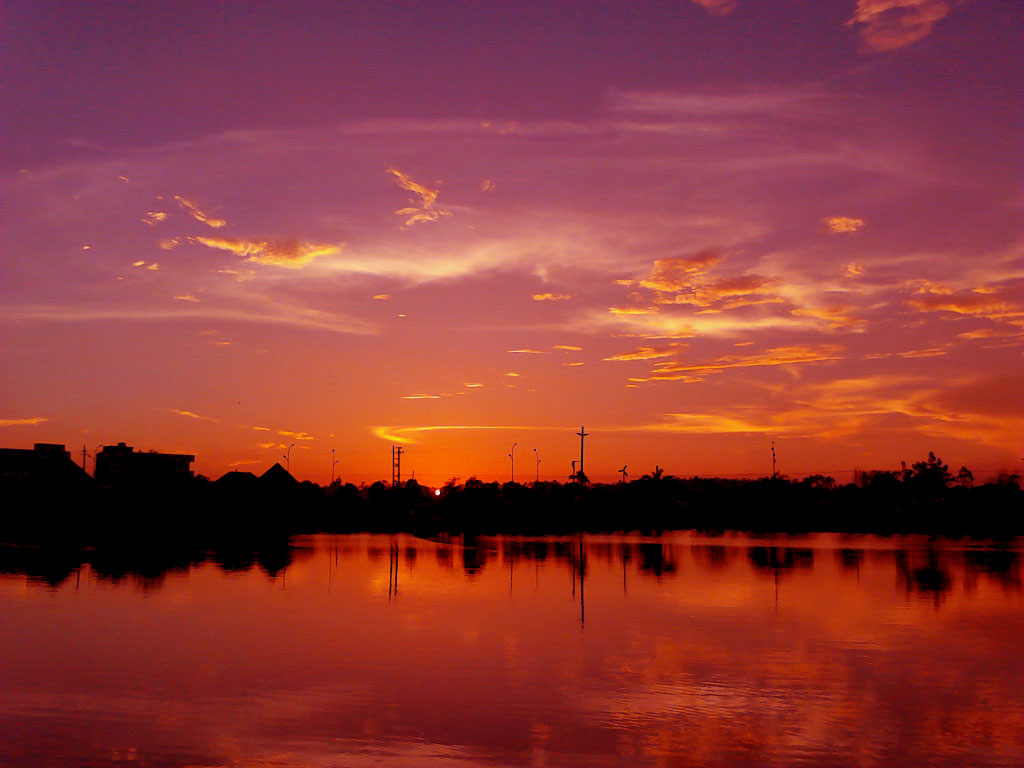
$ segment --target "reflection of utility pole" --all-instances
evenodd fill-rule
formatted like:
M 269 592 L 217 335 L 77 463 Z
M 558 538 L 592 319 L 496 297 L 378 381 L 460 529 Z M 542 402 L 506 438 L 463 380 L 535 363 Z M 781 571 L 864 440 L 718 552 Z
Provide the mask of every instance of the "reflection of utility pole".
M 586 433 L 584 428 L 581 424 L 581 428 L 580 432 L 576 433 L 581 438 L 580 445 L 579 475 L 581 483 L 585 476 L 584 473 L 584 438 L 590 433 Z
M 393 459 L 392 468 L 393 472 L 392 477 L 392 486 L 394 487 L 401 484 L 401 471 L 400 467 L 401 461 L 401 456 L 404 450 L 401 446 L 392 446 L 392 455 Z
M 772 465 L 772 479 L 775 479 L 777 475 L 776 468 L 776 459 L 775 442 L 774 439 L 771 443 Z

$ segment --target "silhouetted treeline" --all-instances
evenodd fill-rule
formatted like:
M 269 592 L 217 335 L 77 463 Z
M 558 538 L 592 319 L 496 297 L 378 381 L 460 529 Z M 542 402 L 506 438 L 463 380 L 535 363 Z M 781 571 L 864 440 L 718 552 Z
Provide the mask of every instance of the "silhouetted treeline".
M 5 511 L 0 514 L 0 534 L 9 541 L 41 534 L 75 541 L 140 536 L 150 540 L 245 541 L 263 536 L 321 532 L 368 532 L 558 534 L 580 531 L 653 533 L 678 529 L 784 532 L 918 533 L 1001 537 L 1024 534 L 1024 493 L 1015 474 L 976 487 L 965 467 L 955 475 L 932 453 L 928 458 L 898 472 L 864 472 L 856 484 L 838 485 L 832 478 L 817 475 L 795 481 L 782 477 L 745 480 L 664 475 L 660 470 L 627 483 L 602 484 L 542 482 L 533 484 L 483 482 L 472 477 L 463 484 L 453 480 L 438 490 L 429 489 L 412 480 L 394 488 L 382 482 L 363 487 L 337 482 L 328 487 L 297 481 L 283 471 L 270 479 L 238 476 L 238 482 L 212 482 L 200 476 L 161 489 L 141 486 L 114 488 L 8 483 L 0 487 Z

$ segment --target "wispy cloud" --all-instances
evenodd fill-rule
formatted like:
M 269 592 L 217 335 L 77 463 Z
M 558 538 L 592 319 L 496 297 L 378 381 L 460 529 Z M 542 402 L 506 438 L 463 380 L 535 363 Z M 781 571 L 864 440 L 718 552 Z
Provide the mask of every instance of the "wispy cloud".
M 189 410 L 167 409 L 170 413 L 193 419 L 207 421 L 216 423 L 218 420 L 214 418 L 203 416 Z
M 717 15 L 725 15 L 730 13 L 737 8 L 738 0 L 693 0 L 691 1 L 702 7 L 710 13 Z
M 552 349 L 566 351 L 583 351 L 583 347 L 575 345 L 567 345 L 560 344 L 556 345 L 553 345 Z
M 956 290 L 946 285 L 925 280 L 915 282 L 915 294 L 907 300 L 907 304 L 923 312 L 937 312 L 942 311 L 1000 321 L 1008 321 L 1017 324 L 1024 320 L 1024 278 L 1016 278 L 998 283 L 982 285 L 967 290 Z
M 16 418 L 14 419 L 0 418 L 0 427 L 21 426 L 31 426 L 50 421 L 51 419 L 47 417 L 31 417 L 27 418 Z
M 233 252 L 251 262 L 293 269 L 301 268 L 318 258 L 340 253 L 343 246 L 339 244 L 327 244 L 300 242 L 295 240 L 285 241 L 260 241 L 229 238 L 212 238 L 200 236 L 194 239 L 208 247 Z
M 675 355 L 678 351 L 677 347 L 672 346 L 663 348 L 658 348 L 646 346 L 631 352 L 627 352 L 609 356 L 601 359 L 604 361 L 638 361 L 669 357 Z
M 516 349 L 506 350 L 510 353 L 525 354 L 548 354 L 548 352 L 544 350 L 539 350 L 527 348 L 520 348 Z
M 304 432 L 297 432 L 286 430 L 277 430 L 277 434 L 283 436 L 288 437 L 292 439 L 304 441 L 316 439 L 315 437 Z
M 535 301 L 543 301 L 554 302 L 571 300 L 572 296 L 568 294 L 542 293 L 534 293 L 531 298 Z
M 865 46 L 871 51 L 884 52 L 904 47 L 920 40 L 930 34 L 935 25 L 951 13 L 955 7 L 967 0 L 858 0 L 853 16 L 847 23 L 858 31 Z
M 442 217 L 451 216 L 451 212 L 434 207 L 441 190 L 432 189 L 411 179 L 408 175 L 394 168 L 389 168 L 386 172 L 395 176 L 400 187 L 416 194 L 419 199 L 411 206 L 397 210 L 395 214 L 407 216 L 404 226 L 410 227 L 416 224 L 436 221 Z
M 852 233 L 857 231 L 863 227 L 865 223 L 863 220 L 850 217 L 840 217 L 830 217 L 823 220 L 823 221 L 828 232 L 833 234 Z
M 202 210 L 198 204 L 182 196 L 175 195 L 174 200 L 196 220 L 203 223 L 212 228 L 217 229 L 226 226 L 227 222 L 223 219 L 212 217 Z

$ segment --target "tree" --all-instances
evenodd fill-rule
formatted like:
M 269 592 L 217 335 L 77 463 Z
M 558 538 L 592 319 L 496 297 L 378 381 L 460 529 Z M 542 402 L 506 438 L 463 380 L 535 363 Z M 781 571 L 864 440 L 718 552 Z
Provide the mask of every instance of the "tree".
M 974 477 L 972 472 L 964 466 L 961 466 L 956 476 L 956 482 L 962 487 L 970 487 L 973 485 Z

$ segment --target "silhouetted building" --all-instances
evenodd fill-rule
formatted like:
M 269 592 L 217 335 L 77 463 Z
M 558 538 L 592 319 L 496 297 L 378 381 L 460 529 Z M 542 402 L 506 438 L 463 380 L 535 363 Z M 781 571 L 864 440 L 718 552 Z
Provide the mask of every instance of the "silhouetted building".
M 224 474 L 213 483 L 217 488 L 232 492 L 250 492 L 258 489 L 260 482 L 259 478 L 252 472 L 246 471 L 233 470 Z
M 189 466 L 195 459 L 193 455 L 159 453 L 154 451 L 136 452 L 133 447 L 121 442 L 114 446 L 104 446 L 96 458 L 95 480 L 102 486 L 158 486 L 179 483 L 190 479 L 194 476 Z
M 259 479 L 264 488 L 272 490 L 290 490 L 298 486 L 298 482 L 280 463 L 276 463 L 261 475 Z
M 33 449 L 0 449 L 0 480 L 5 484 L 44 484 L 58 487 L 86 483 L 90 481 L 85 471 L 71 459 L 71 455 L 62 444 L 36 443 Z

